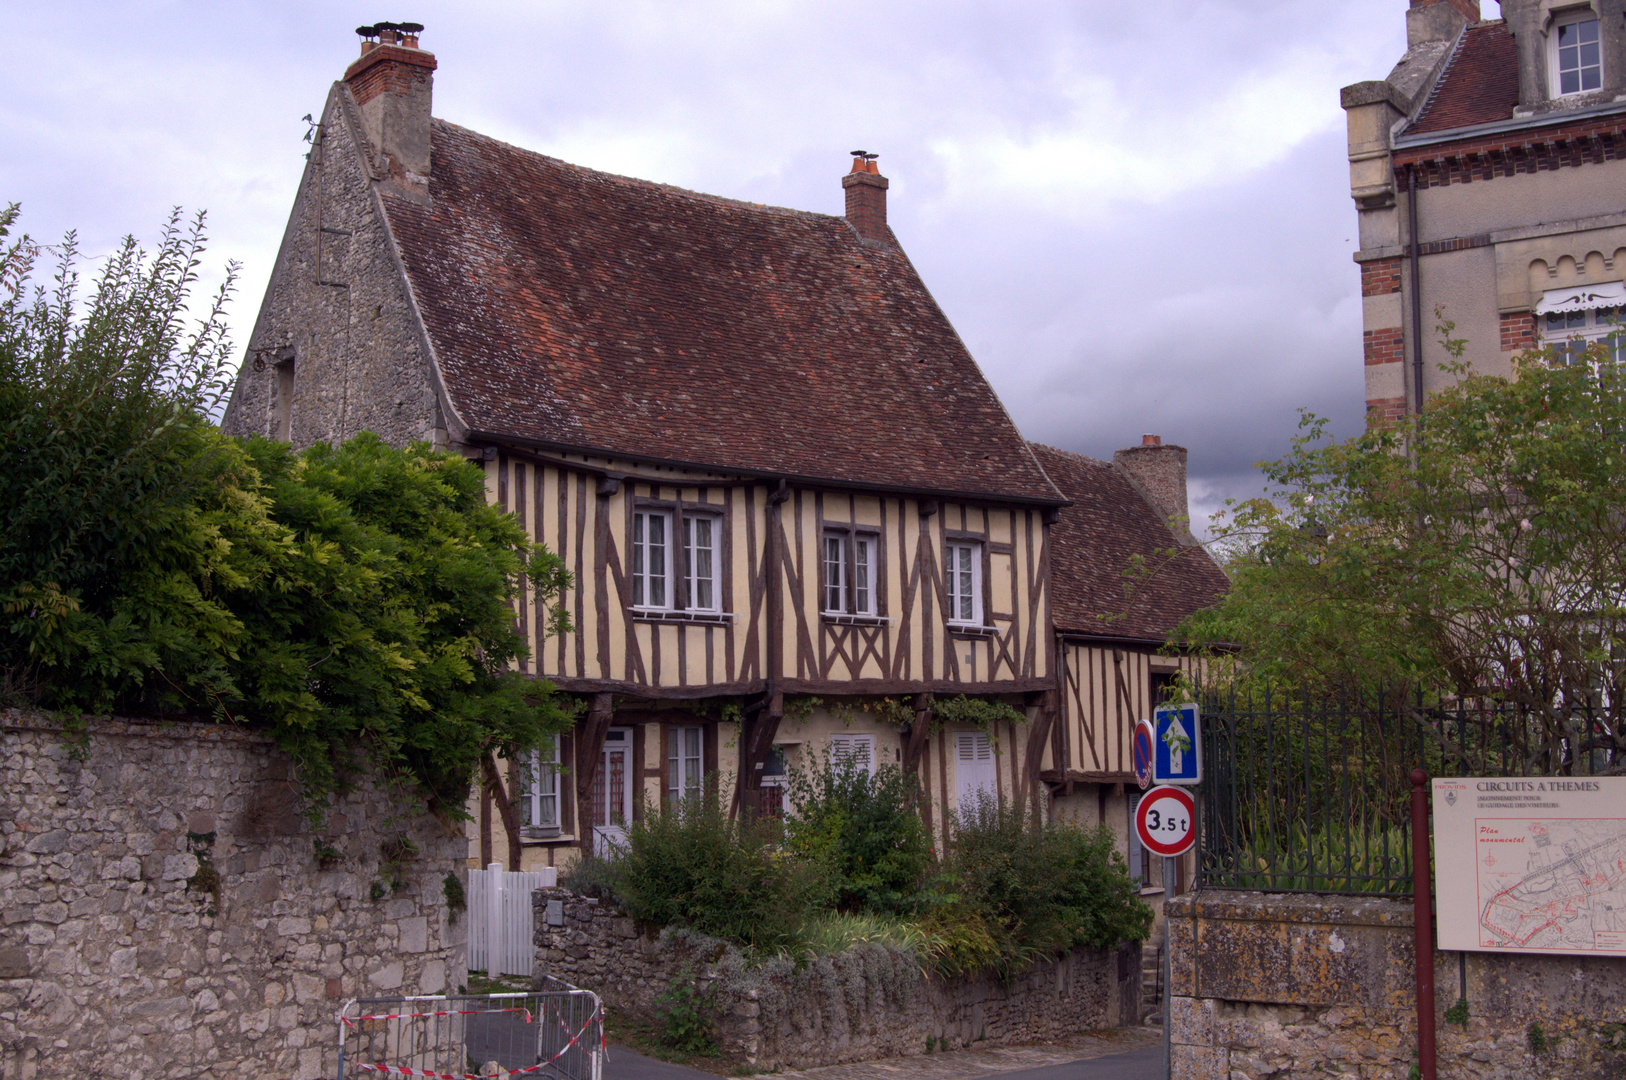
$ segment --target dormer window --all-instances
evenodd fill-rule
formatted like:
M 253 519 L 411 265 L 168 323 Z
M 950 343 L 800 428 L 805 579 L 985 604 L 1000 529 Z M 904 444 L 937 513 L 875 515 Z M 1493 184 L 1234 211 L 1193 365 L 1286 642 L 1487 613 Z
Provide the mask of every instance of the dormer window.
M 1597 90 L 1602 86 L 1602 74 L 1599 21 L 1588 8 L 1571 15 L 1560 16 L 1549 35 L 1550 68 L 1553 73 L 1555 97 Z

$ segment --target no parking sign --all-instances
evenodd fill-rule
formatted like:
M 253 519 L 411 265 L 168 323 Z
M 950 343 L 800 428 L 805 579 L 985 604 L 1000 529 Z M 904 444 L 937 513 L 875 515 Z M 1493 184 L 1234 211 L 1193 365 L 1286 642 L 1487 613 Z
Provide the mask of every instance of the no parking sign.
M 1153 779 L 1154 745 L 1155 731 L 1151 722 L 1143 719 L 1139 721 L 1133 734 L 1132 747 L 1132 760 L 1134 772 L 1139 786 L 1143 791 L 1151 786 Z

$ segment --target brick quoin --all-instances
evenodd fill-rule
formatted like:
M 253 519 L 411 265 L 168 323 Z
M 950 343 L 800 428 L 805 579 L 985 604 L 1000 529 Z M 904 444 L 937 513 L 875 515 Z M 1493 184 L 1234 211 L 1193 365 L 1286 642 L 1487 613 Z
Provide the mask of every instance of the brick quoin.
M 1393 162 L 1398 190 L 1407 190 L 1407 166 L 1417 166 L 1420 187 L 1433 187 L 1594 164 L 1626 158 L 1626 122 L 1617 116 L 1586 123 L 1580 122 L 1532 132 L 1507 132 L 1438 145 L 1397 150 Z
M 1362 297 L 1401 293 L 1401 275 L 1402 259 L 1397 256 L 1360 263 Z
M 1364 331 L 1363 335 L 1364 357 L 1366 366 L 1404 361 L 1403 329 L 1398 327 Z
M 1500 338 L 1501 352 L 1531 349 L 1537 346 L 1534 314 L 1528 311 L 1501 314 L 1500 322 Z
M 1395 423 L 1404 419 L 1407 414 L 1407 400 L 1403 397 L 1395 398 L 1368 399 L 1366 417 L 1369 427 Z

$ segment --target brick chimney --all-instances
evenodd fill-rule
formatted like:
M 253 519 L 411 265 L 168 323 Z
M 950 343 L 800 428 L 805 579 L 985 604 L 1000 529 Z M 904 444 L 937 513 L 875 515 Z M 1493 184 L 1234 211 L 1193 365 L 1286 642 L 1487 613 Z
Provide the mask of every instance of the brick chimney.
M 1481 20 L 1480 0 L 1411 0 L 1407 14 L 1408 48 L 1431 41 L 1453 41 L 1464 26 Z
M 424 27 L 417 23 L 383 23 L 356 29 L 362 38 L 360 58 L 351 64 L 344 75 L 359 108 L 365 132 L 376 154 L 386 157 L 391 177 L 425 180 L 430 173 L 432 74 L 437 65 L 434 55 L 419 48 L 418 35 Z
M 1179 446 L 1162 444 L 1159 435 L 1143 434 L 1142 445 L 1116 451 L 1112 463 L 1131 483 L 1147 502 L 1169 526 L 1183 547 L 1197 543 L 1189 528 L 1189 510 L 1187 488 L 1187 450 Z
M 852 151 L 853 162 L 850 172 L 841 179 L 845 193 L 845 217 L 864 240 L 892 244 L 893 238 L 887 225 L 886 206 L 886 192 L 889 186 L 888 180 L 879 173 L 875 155 L 862 151 Z

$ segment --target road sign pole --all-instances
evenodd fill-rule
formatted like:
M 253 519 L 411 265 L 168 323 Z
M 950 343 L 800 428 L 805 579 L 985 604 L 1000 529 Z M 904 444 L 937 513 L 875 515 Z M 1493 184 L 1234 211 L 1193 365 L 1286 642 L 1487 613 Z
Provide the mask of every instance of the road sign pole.
M 1163 1033 L 1163 1048 L 1164 1078 L 1172 1077 L 1172 1040 L 1171 1029 L 1172 1007 L 1172 939 L 1171 926 L 1165 908 L 1162 975 Z M 1165 857 L 1163 861 L 1163 874 L 1165 906 L 1172 893 L 1171 887 L 1174 857 Z

